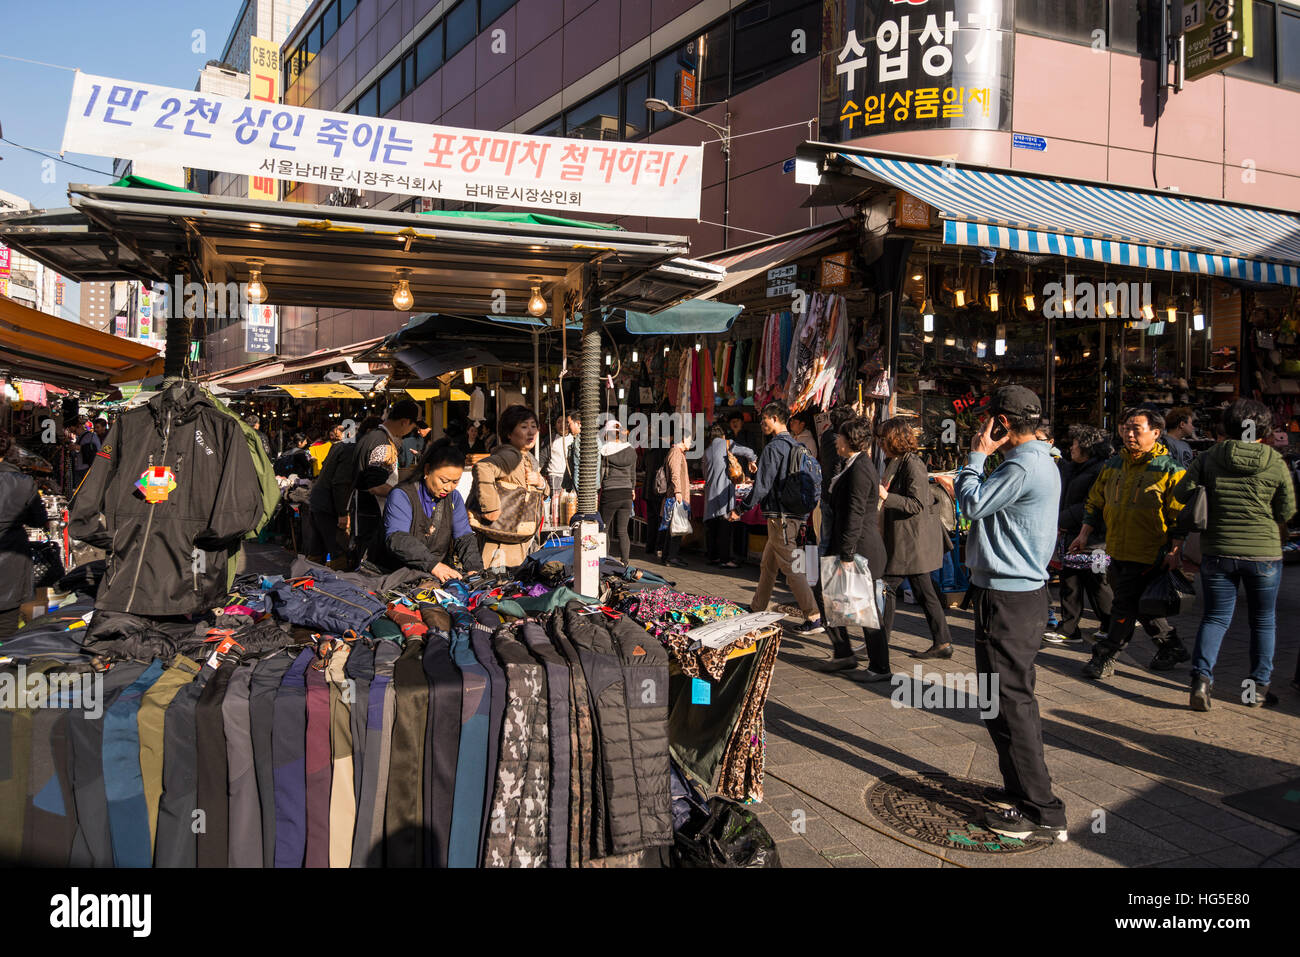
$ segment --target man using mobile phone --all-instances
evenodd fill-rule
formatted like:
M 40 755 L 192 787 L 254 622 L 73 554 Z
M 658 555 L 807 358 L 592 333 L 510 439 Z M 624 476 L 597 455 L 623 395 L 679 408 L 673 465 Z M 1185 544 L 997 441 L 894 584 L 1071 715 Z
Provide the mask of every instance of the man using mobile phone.
M 990 418 L 973 438 L 969 460 L 953 482 L 962 513 L 971 520 L 967 554 L 975 616 L 976 663 L 980 686 L 997 688 L 997 709 L 982 701 L 981 714 L 997 751 L 1004 787 L 985 789 L 985 799 L 994 806 L 985 823 L 995 833 L 1019 839 L 1040 838 L 1063 842 L 1068 839 L 1064 803 L 1053 792 L 1043 750 L 1041 719 L 1035 693 L 1035 658 L 1048 617 L 1047 568 L 1055 542 L 1060 479 L 1046 444 L 1035 437 L 1043 406 L 1031 389 L 1008 385 L 998 389 L 989 408 Z M 983 474 L 987 455 L 1001 451 L 1002 463 L 987 477 Z

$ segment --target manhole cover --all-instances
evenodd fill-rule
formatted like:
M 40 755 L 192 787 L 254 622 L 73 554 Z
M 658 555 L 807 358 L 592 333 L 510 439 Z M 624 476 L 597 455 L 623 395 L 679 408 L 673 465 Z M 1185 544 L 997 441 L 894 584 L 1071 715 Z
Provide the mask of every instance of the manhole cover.
M 1016 853 L 1038 850 L 1048 845 L 1046 841 L 1024 841 L 999 835 L 984 827 L 984 817 L 992 808 L 982 800 L 981 793 L 986 784 L 943 774 L 921 774 L 917 775 L 894 775 L 881 779 L 866 795 L 867 804 L 874 815 L 893 829 L 918 841 L 952 849 L 985 853 Z

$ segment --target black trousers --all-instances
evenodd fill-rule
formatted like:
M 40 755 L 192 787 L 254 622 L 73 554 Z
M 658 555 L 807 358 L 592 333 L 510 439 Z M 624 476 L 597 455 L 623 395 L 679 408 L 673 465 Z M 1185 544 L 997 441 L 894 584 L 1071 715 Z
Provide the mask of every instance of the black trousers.
M 946 611 L 939 597 L 937 588 L 930 573 L 903 576 L 885 576 L 885 607 L 883 620 L 886 645 L 891 634 L 897 602 L 897 595 L 904 578 L 909 582 L 913 594 L 921 604 L 935 645 L 943 645 L 952 642 L 946 616 Z
M 338 516 L 334 513 L 309 507 L 306 511 L 306 520 L 304 524 L 304 554 L 310 557 L 322 560 L 328 555 L 333 560 L 345 557 L 347 550 L 346 534 L 338 527 Z
M 614 553 L 614 541 L 618 540 L 617 556 L 626 564 L 630 561 L 631 549 L 631 541 L 629 531 L 630 522 L 633 512 L 633 502 L 631 491 L 614 492 L 602 497 L 600 513 L 606 527 L 607 537 L 607 553 L 612 557 Z
M 722 517 L 707 519 L 705 523 L 707 557 L 711 561 L 722 563 L 731 561 L 733 554 L 733 538 L 732 523 L 723 515 Z
M 1107 579 L 1113 593 L 1110 625 L 1107 638 L 1094 646 L 1094 653 L 1103 653 L 1110 657 L 1116 657 L 1131 640 L 1139 620 L 1137 612 L 1142 594 L 1151 583 L 1166 572 L 1162 562 L 1149 566 L 1142 563 L 1112 560 L 1107 572 Z M 1175 629 L 1166 618 L 1140 619 L 1144 629 L 1158 645 L 1178 639 Z
M 1035 659 L 1047 623 L 1049 598 L 1046 585 L 1030 592 L 995 591 L 972 585 L 970 589 L 974 605 L 976 664 L 981 690 L 996 688 L 996 715 L 991 700 L 982 701 L 981 718 L 993 739 L 1005 787 L 1026 819 L 1051 827 L 1066 826 L 1064 803 L 1053 792 L 1043 753 L 1041 718 L 1035 694 Z
M 1113 598 L 1113 593 L 1106 579 L 1099 573 L 1086 569 L 1062 569 L 1060 573 L 1060 596 L 1062 615 L 1058 628 L 1059 633 L 1072 637 L 1077 637 L 1083 611 L 1085 595 L 1100 620 L 1100 631 L 1109 633 Z
M 663 500 L 662 496 L 654 496 L 652 492 L 646 499 L 647 505 L 646 534 L 645 551 L 648 556 L 653 557 L 662 549 L 663 535 L 659 530 L 660 517 L 662 512 Z

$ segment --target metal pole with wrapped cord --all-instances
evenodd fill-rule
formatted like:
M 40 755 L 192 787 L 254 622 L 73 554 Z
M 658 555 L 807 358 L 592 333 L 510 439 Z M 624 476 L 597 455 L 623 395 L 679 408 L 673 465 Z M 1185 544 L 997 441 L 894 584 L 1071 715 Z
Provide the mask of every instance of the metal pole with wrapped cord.
M 583 327 L 580 362 L 580 400 L 581 432 L 579 438 L 578 507 L 573 526 L 575 591 L 583 595 L 598 597 L 600 592 L 599 568 L 605 553 L 606 541 L 598 513 L 597 482 L 599 463 L 599 449 L 597 429 L 602 346 L 599 281 L 600 264 L 592 264 L 583 269 Z

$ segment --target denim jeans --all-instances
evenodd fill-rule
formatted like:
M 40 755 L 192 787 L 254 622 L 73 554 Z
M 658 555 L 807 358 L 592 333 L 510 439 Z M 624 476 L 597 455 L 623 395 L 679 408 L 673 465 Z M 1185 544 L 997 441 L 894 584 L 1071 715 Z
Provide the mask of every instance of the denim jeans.
M 1244 583 L 1250 617 L 1252 677 L 1258 686 L 1270 683 L 1276 635 L 1275 604 L 1281 581 L 1282 560 L 1258 561 L 1206 555 L 1201 564 L 1203 614 L 1196 637 L 1191 673 L 1212 679 L 1214 666 L 1224 637 L 1233 617 L 1239 583 Z

